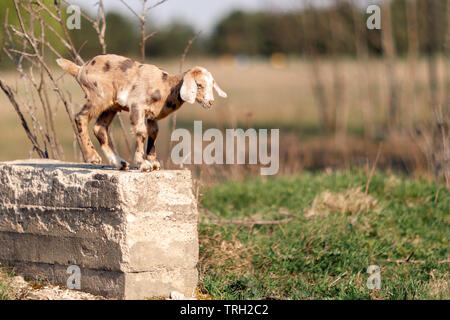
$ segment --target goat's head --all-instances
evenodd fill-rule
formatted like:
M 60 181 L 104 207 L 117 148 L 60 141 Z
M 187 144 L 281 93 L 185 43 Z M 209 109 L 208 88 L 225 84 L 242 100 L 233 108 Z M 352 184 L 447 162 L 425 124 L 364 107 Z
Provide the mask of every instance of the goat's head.
M 181 98 L 186 102 L 192 104 L 196 102 L 200 103 L 204 108 L 209 109 L 211 108 L 214 102 L 213 88 L 216 90 L 220 97 L 226 98 L 227 94 L 220 88 L 209 71 L 204 68 L 200 67 L 195 67 L 186 73 L 183 80 L 183 84 L 180 91 Z

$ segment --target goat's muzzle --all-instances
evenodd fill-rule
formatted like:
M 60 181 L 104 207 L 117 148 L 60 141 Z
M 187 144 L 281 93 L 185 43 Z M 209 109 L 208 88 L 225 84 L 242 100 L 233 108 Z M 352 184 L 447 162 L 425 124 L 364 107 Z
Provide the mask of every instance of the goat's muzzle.
M 213 107 L 214 101 L 215 100 L 208 100 L 210 101 L 205 101 L 201 103 L 202 107 L 204 107 L 206 109 L 211 109 L 212 105 Z

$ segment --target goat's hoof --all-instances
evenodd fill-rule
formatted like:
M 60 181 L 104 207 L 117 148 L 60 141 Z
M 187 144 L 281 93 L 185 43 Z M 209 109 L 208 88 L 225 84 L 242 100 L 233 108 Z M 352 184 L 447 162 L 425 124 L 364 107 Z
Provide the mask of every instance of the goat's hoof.
M 153 160 L 155 161 L 151 161 L 153 169 L 154 170 L 160 170 L 161 166 L 158 160 Z
M 121 160 L 120 165 L 118 168 L 120 169 L 118 170 L 128 170 L 129 168 L 129 163 L 124 160 Z
M 97 165 L 102 163 L 102 158 L 100 156 L 96 155 L 91 157 L 87 160 L 88 163 Z
M 149 172 L 153 171 L 153 165 L 150 161 L 146 160 L 140 165 L 140 171 L 145 172 Z
M 152 164 L 152 170 L 160 170 L 161 168 L 160 162 L 153 156 L 149 156 L 145 159 Z
M 108 157 L 109 159 L 109 163 L 115 167 L 120 170 L 128 170 L 129 168 L 129 163 L 116 154 L 112 155 L 113 156 L 109 155 Z

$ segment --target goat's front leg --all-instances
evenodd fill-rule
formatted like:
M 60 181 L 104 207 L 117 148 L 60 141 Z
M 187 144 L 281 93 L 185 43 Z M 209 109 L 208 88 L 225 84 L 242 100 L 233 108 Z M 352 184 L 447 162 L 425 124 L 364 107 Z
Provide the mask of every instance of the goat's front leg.
M 147 145 L 146 159 L 150 162 L 152 166 L 152 170 L 159 170 L 160 168 L 161 167 L 156 155 L 156 149 L 155 144 L 159 129 L 157 120 L 155 120 L 147 119 L 146 123 L 147 127 L 148 140 Z
M 147 130 L 145 122 L 145 111 L 143 107 L 135 104 L 133 104 L 130 109 L 130 120 L 135 136 L 136 141 L 136 145 L 134 157 L 134 164 L 139 167 L 140 171 L 151 171 L 153 166 L 144 156 L 144 148 L 145 140 L 147 136 Z

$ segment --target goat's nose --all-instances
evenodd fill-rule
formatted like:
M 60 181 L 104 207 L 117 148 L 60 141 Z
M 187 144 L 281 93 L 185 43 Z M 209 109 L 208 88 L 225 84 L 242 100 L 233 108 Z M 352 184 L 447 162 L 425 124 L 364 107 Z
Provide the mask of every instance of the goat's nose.
M 214 104 L 214 100 L 210 100 L 208 103 L 208 104 L 210 107 Z

